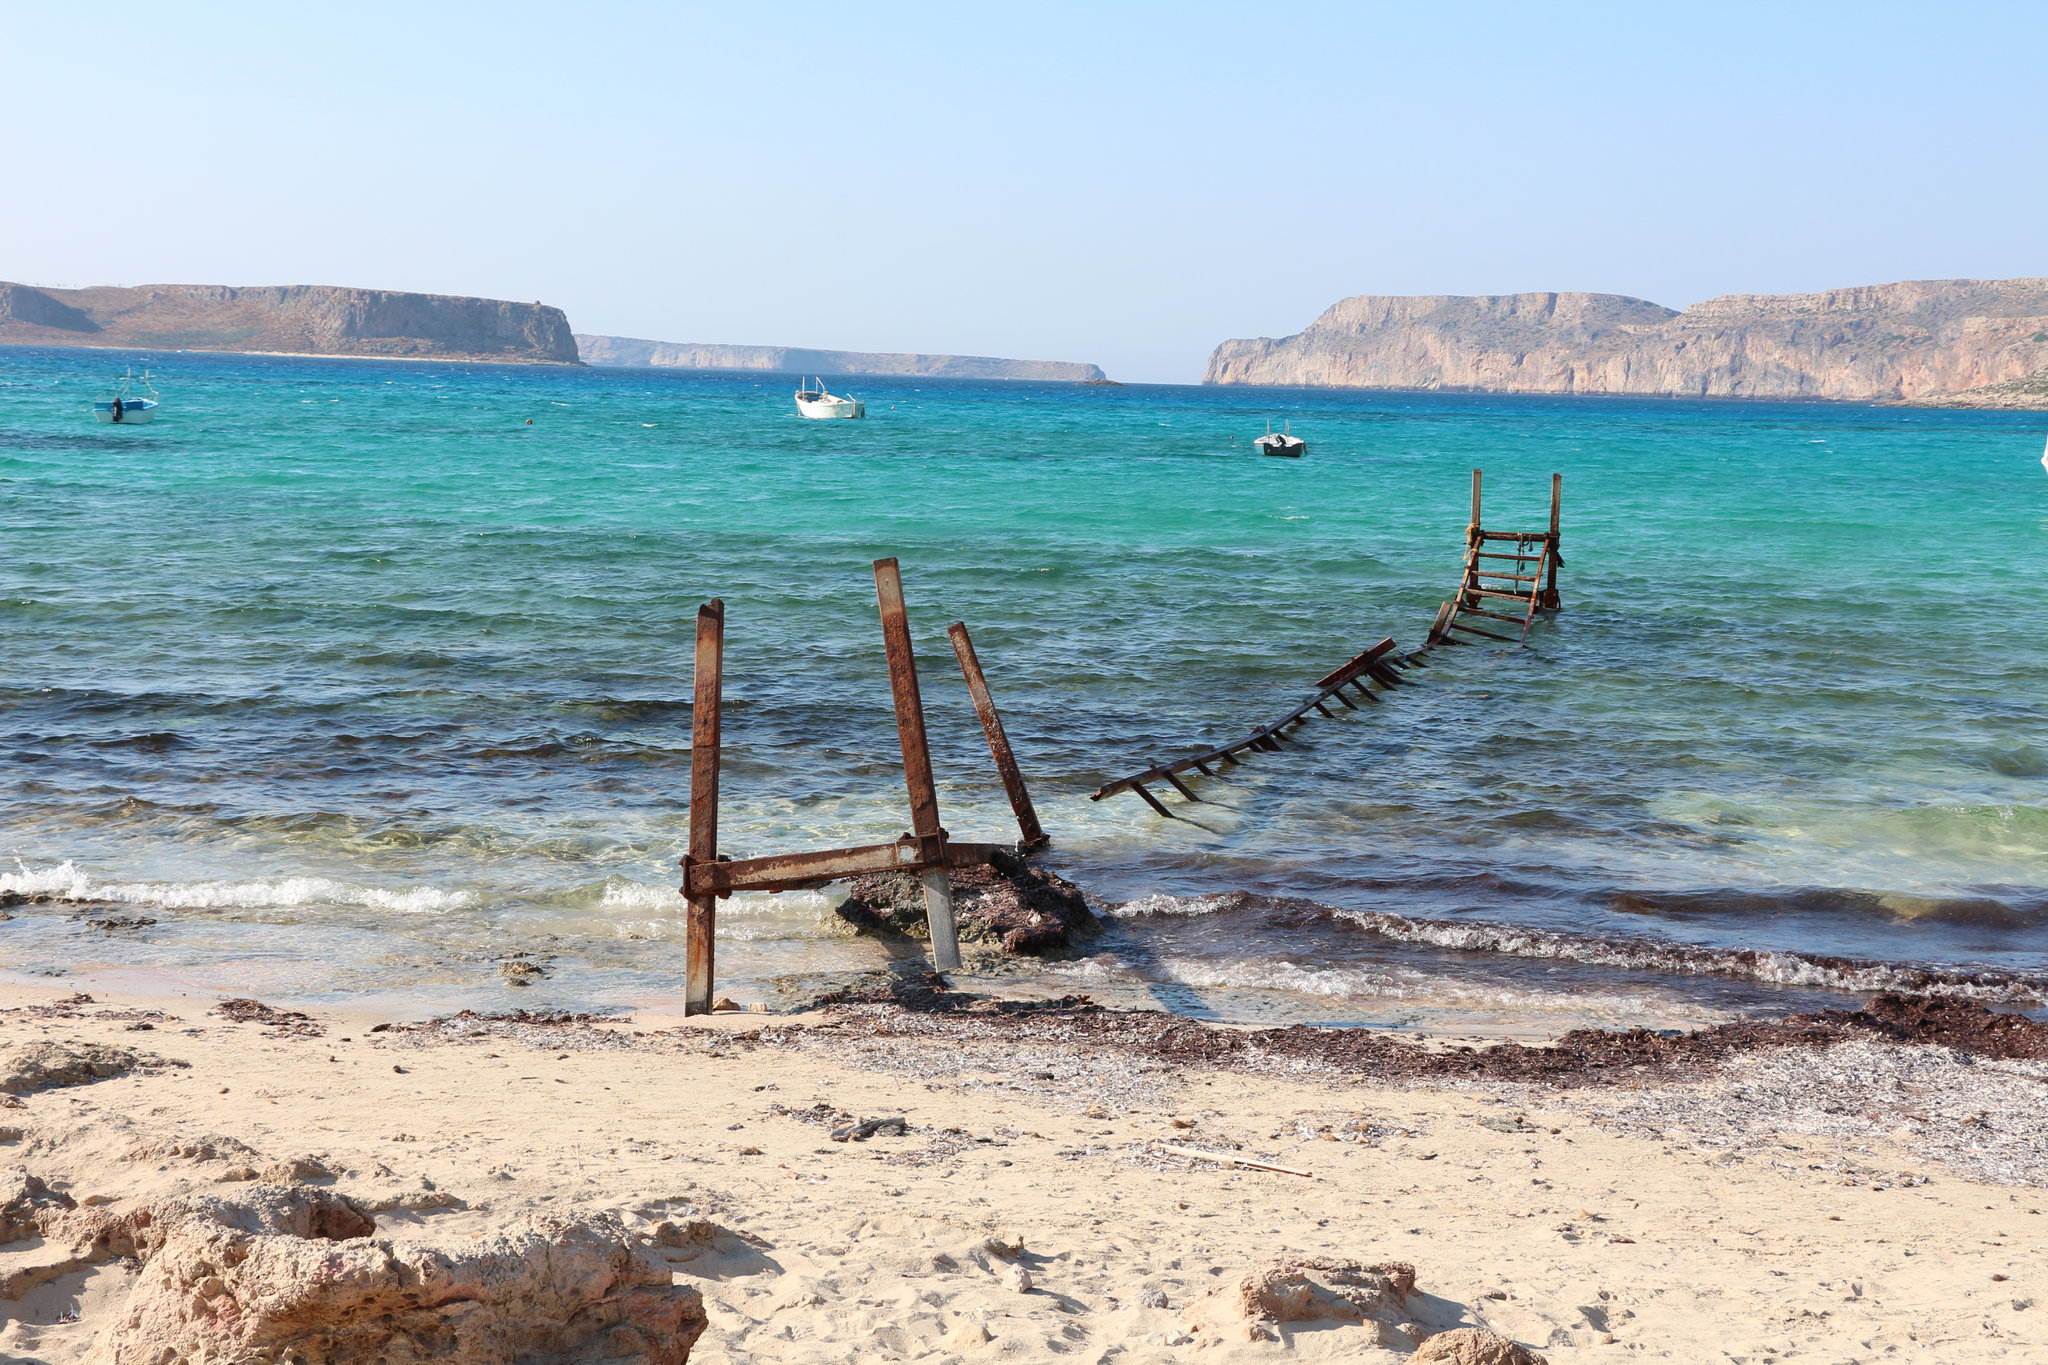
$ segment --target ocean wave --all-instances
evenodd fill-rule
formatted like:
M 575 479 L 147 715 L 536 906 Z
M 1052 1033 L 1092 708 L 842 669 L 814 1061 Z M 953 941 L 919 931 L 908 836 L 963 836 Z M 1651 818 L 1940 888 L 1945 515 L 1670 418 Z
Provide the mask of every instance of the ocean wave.
M 681 916 L 687 903 L 676 886 L 644 883 L 614 874 L 603 882 L 597 908 L 600 913 L 655 914 Z M 814 888 L 781 893 L 741 892 L 719 903 L 720 918 L 739 916 L 772 916 L 783 917 L 814 916 L 829 912 L 841 897 Z
M 1390 913 L 1333 909 L 1330 915 L 1393 941 L 1424 944 L 1447 949 L 1677 975 L 1717 975 L 1778 985 L 1856 993 L 1887 991 L 1910 995 L 1951 996 L 1988 1002 L 2048 1004 L 2048 979 L 1993 971 L 1976 972 L 1776 950 L 1723 948 L 1650 939 L 1577 935 L 1503 923 L 1417 919 Z
M 1156 894 L 1107 907 L 1105 913 L 1115 918 L 1132 918 L 1160 915 L 1196 916 L 1217 913 L 1242 907 L 1249 899 L 1244 892 L 1230 892 L 1213 895 L 1190 897 Z
M 599 903 L 600 909 L 606 911 L 658 912 L 668 914 L 681 914 L 685 905 L 684 898 L 675 887 L 647 884 L 615 876 L 605 880 Z
M 52 894 L 69 899 L 135 904 L 170 909 L 225 909 L 294 908 L 319 905 L 354 906 L 408 914 L 431 914 L 466 909 L 479 903 L 475 891 L 421 887 L 399 890 L 365 886 L 317 876 L 297 876 L 274 880 L 131 883 L 100 883 L 68 861 L 53 867 L 33 869 L 17 862 L 18 872 L 0 874 L 0 889 L 32 894 Z
M 1772 985 L 1853 993 L 1893 992 L 1910 995 L 1959 997 L 1991 1003 L 2048 1004 L 2048 977 L 1988 970 L 1974 971 L 1774 949 L 1725 948 L 1644 937 L 1576 934 L 1503 922 L 1417 918 L 1386 912 L 1345 909 L 1303 901 L 1275 901 L 1240 891 L 1194 897 L 1157 894 L 1109 908 L 1111 917 L 1196 916 L 1240 912 L 1347 923 L 1392 941 L 1459 951 L 1673 975 L 1727 977 Z M 1846 892 L 1835 900 L 1865 905 L 1902 918 L 1940 917 L 2002 923 L 2005 917 L 1988 912 L 2002 902 L 1939 900 Z

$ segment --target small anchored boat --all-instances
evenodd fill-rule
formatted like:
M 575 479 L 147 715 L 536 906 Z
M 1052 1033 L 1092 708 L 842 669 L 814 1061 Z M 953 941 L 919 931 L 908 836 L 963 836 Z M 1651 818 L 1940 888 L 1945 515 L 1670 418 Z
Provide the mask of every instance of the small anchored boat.
M 805 387 L 796 391 L 795 400 L 799 412 L 804 418 L 825 419 L 856 419 L 865 417 L 865 402 L 849 395 L 844 397 L 832 395 L 825 388 L 821 379 L 817 379 L 815 388 Z
M 1291 437 L 1291 421 L 1281 433 L 1271 433 L 1269 420 L 1267 433 L 1253 442 L 1262 455 L 1291 458 L 1300 458 L 1308 452 L 1307 444 L 1303 439 Z
M 93 405 L 95 419 L 103 423 L 142 424 L 151 422 L 159 405 L 159 396 L 151 383 L 148 371 L 140 378 L 132 376 L 132 366 L 128 373 L 114 381 Z

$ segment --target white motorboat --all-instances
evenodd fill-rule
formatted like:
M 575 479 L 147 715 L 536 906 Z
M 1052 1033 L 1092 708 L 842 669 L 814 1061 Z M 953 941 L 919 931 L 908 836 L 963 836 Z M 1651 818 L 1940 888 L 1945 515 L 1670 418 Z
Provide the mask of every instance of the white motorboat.
M 132 366 L 128 373 L 114 381 L 93 405 L 95 419 L 102 423 L 143 424 L 151 422 L 159 405 L 159 396 L 151 384 L 148 371 L 140 378 L 132 376 Z
M 1254 440 L 1253 444 L 1263 455 L 1290 458 L 1300 458 L 1307 453 L 1308 447 L 1304 439 L 1291 437 L 1291 421 L 1281 433 L 1272 433 L 1269 420 L 1267 434 Z
M 800 388 L 794 396 L 798 410 L 804 418 L 825 419 L 856 419 L 865 417 L 865 405 L 863 401 L 849 395 L 843 397 L 830 394 L 822 383 L 822 379 L 812 381 L 817 386 Z

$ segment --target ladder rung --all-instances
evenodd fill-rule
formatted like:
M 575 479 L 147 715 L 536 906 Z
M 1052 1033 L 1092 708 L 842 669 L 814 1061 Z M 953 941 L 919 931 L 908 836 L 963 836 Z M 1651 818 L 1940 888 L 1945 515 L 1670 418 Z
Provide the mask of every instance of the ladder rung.
M 1525 533 L 1491 532 L 1482 530 L 1478 534 L 1481 540 L 1500 541 L 1514 541 L 1526 543 L 1546 542 L 1548 537 L 1547 533 Z
M 1526 561 L 1537 561 L 1542 557 L 1540 553 L 1536 554 L 1510 554 L 1495 552 L 1475 551 L 1475 557 L 1485 558 L 1508 559 Z
M 1476 607 L 1466 606 L 1460 606 L 1459 611 L 1464 614 L 1473 614 L 1485 616 L 1519 625 L 1526 625 L 1528 618 L 1512 616 Z
M 1474 570 L 1476 576 L 1490 577 L 1518 581 L 1534 582 L 1538 580 L 1538 575 L 1524 575 L 1510 574 L 1493 571 Z
M 1533 600 L 1534 593 L 1516 593 L 1480 587 L 1467 587 L 1465 591 L 1467 595 L 1472 595 L 1510 600 L 1526 604 Z
M 1449 624 L 1448 629 L 1457 630 L 1506 643 L 1519 643 L 1514 640 L 1480 628 L 1465 625 L 1455 620 Z

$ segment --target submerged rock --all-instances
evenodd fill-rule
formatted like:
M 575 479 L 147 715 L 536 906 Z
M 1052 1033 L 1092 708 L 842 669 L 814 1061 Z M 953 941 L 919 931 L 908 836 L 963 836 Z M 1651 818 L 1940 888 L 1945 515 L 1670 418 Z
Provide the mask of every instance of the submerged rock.
M 1071 882 L 1014 856 L 1002 855 L 998 864 L 949 870 L 960 942 L 988 944 L 1015 955 L 1035 955 L 1060 952 L 1073 946 L 1073 940 L 1095 932 L 1100 925 L 1081 892 Z M 924 888 L 918 874 L 887 872 L 858 878 L 837 913 L 863 931 L 929 940 Z

